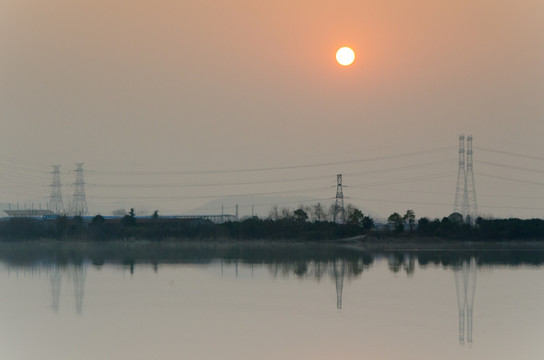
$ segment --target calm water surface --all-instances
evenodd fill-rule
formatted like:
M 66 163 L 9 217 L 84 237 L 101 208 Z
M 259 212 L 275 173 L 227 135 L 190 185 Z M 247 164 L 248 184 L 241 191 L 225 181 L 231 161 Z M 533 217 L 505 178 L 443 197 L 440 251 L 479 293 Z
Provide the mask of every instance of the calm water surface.
M 35 245 L 0 245 L 0 359 L 344 359 L 544 359 L 544 253 L 540 251 L 423 251 L 372 252 L 352 247 L 333 246 L 249 244 L 245 245 L 197 244 L 171 245 Z

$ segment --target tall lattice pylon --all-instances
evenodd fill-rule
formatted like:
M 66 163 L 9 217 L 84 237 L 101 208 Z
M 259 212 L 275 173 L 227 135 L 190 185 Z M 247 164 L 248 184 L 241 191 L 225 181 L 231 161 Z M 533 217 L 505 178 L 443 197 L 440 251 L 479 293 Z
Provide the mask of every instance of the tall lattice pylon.
M 76 163 L 76 171 L 75 169 L 76 176 L 74 192 L 71 211 L 72 215 L 86 216 L 88 213 L 87 203 L 86 200 L 84 186 L 85 185 L 83 173 L 83 163 Z
M 454 208 L 454 212 L 462 214 L 464 218 L 469 213 L 468 205 L 468 197 L 466 181 L 465 156 L 465 138 L 464 134 L 459 136 L 459 154 L 458 173 L 456 190 L 455 195 Z
M 473 170 L 473 160 L 472 139 L 472 135 L 467 136 L 467 148 L 466 171 L 466 188 L 468 207 L 468 213 L 471 223 L 478 216 L 478 212 L 476 194 L 474 177 Z
M 344 200 L 342 184 L 342 174 L 337 174 L 337 188 L 334 208 L 333 211 L 333 222 L 338 223 L 343 223 L 345 220 L 345 215 Z
M 49 210 L 53 211 L 55 215 L 59 215 L 64 212 L 62 196 L 61 190 L 60 171 L 60 165 L 52 165 L 53 169 L 52 173 L 53 177 L 51 185 L 51 193 L 49 203 Z

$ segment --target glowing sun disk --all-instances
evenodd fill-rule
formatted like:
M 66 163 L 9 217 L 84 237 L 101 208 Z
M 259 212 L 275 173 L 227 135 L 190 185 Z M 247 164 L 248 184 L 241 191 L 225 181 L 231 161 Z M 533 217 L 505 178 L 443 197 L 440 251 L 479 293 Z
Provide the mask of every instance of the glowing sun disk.
M 336 53 L 336 58 L 339 64 L 345 66 L 352 64 L 355 58 L 355 54 L 353 50 L 351 48 L 347 47 L 341 47 Z

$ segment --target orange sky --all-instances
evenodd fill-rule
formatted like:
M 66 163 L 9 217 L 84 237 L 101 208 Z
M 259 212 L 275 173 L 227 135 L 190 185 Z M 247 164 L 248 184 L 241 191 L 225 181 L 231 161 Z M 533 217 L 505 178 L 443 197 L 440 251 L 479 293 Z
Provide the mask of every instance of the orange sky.
M 544 105 L 544 3 L 538 0 L 384 1 L 148 1 L 0 0 L 0 107 L 2 111 L 1 154 L 47 164 L 60 163 L 70 169 L 75 161 L 84 161 L 89 169 L 204 169 L 260 167 L 355 159 L 454 145 L 460 132 L 472 133 L 479 146 L 529 154 L 544 154 L 542 140 Z M 357 50 L 357 61 L 347 69 L 335 63 L 334 52 L 345 44 Z M 402 205 L 364 204 L 385 214 Z M 352 168 L 319 169 L 319 175 L 339 172 L 350 172 Z M 421 212 L 446 213 L 449 208 L 421 207 Z M 454 191 L 454 180 L 440 185 L 436 191 Z M 502 193 L 513 184 L 501 183 L 489 194 Z M 14 201 L 13 191 L 4 190 L 0 193 L 8 201 Z

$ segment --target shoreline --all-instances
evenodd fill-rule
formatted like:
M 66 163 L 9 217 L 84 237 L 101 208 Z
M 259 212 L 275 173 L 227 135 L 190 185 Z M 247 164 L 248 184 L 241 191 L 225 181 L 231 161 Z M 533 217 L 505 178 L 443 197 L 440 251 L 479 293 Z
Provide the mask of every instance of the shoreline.
M 23 246 L 33 246 L 37 248 L 53 246 L 68 247 L 66 248 L 83 246 L 96 247 L 142 247 L 151 246 L 156 247 L 201 246 L 256 246 L 301 247 L 305 246 L 312 247 L 323 246 L 344 247 L 362 251 L 490 251 L 499 251 L 526 250 L 544 251 L 544 241 L 536 239 L 532 240 L 507 240 L 487 241 L 449 240 L 433 238 L 411 238 L 405 239 L 392 237 L 376 239 L 365 236 L 356 236 L 342 239 L 317 241 L 294 239 L 264 239 L 244 240 L 227 238 L 205 239 L 189 239 L 169 238 L 160 240 L 148 239 L 123 239 L 102 241 L 79 239 L 68 240 L 48 239 L 12 240 L 0 239 L 0 251 L 4 248 Z

